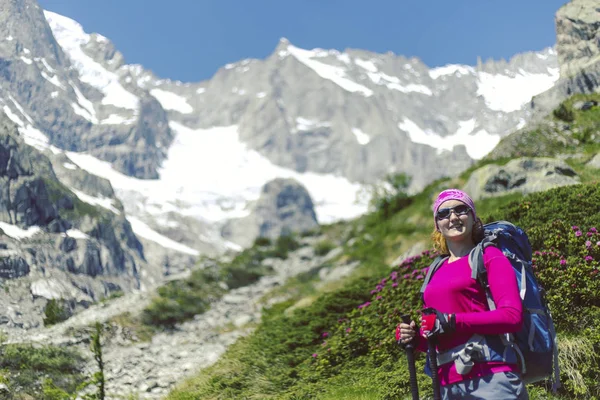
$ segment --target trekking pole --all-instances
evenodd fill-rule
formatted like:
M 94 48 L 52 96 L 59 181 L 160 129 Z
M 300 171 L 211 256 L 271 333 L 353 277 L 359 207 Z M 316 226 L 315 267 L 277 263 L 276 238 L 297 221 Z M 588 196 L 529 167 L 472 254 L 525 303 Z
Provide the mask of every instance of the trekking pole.
M 439 379 L 437 374 L 438 370 L 437 355 L 435 336 L 433 332 L 436 320 L 436 315 L 433 309 L 423 309 L 422 324 L 423 330 L 427 337 L 428 351 L 428 358 L 432 379 L 434 400 L 441 400 L 441 395 Z
M 413 339 L 407 343 L 403 344 L 408 362 L 408 366 L 410 379 L 410 384 L 412 396 L 412 400 L 419 400 L 419 392 L 416 371 Z M 403 322 L 410 325 L 411 319 L 409 315 L 404 315 L 401 317 Z
M 439 379 L 437 374 L 438 372 L 437 354 L 435 338 L 430 335 L 427 340 L 428 344 L 428 354 L 432 375 L 433 392 L 433 396 L 434 400 L 441 400 L 441 395 Z

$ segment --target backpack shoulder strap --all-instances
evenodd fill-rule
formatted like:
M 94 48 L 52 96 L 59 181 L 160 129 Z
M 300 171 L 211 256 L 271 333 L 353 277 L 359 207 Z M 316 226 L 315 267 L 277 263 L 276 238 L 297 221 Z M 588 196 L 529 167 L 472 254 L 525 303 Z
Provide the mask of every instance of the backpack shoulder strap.
M 434 274 L 448 257 L 449 256 L 441 255 L 439 257 L 438 255 L 430 265 L 427 273 L 424 279 L 423 286 L 422 284 L 420 291 L 422 297 L 426 288 L 426 287 Z
M 490 292 L 487 276 L 487 271 L 484 262 L 484 252 L 487 247 L 496 245 L 494 243 L 488 240 L 484 239 L 473 248 L 469 254 L 469 264 L 471 268 L 471 278 L 476 280 L 480 283 L 484 290 L 488 304 L 490 310 L 495 310 L 496 307 Z
M 472 272 L 472 278 L 477 279 L 484 290 L 489 309 L 492 311 L 496 309 L 496 306 L 492 296 L 487 277 L 488 273 L 484 262 L 484 252 L 487 247 L 492 246 L 496 246 L 496 244 L 488 237 L 476 245 L 475 249 L 472 249 L 469 255 L 469 262 Z M 505 347 L 503 358 L 506 358 L 508 348 L 511 348 L 515 351 L 520 360 L 523 371 L 521 372 L 525 373 L 525 362 L 523 354 L 519 348 L 514 343 L 514 338 L 513 334 L 508 333 L 499 335 L 502 342 Z

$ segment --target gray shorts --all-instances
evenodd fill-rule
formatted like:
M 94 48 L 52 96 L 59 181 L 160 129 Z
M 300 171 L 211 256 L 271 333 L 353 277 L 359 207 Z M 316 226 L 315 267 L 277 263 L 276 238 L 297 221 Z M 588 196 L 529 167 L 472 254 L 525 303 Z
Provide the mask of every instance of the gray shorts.
M 512 372 L 502 372 L 462 382 L 459 382 L 441 387 L 442 400 L 466 399 L 471 400 L 528 400 L 529 398 L 526 388 L 519 375 Z

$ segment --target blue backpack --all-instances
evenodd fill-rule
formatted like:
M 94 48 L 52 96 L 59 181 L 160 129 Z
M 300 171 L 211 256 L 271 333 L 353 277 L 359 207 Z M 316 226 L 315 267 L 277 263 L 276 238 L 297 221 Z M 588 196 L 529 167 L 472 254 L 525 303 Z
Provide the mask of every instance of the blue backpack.
M 523 325 L 518 333 L 500 335 L 500 339 L 493 337 L 482 340 L 483 348 L 477 340 L 469 342 L 458 349 L 452 349 L 446 354 L 438 355 L 438 365 L 448 362 L 458 362 L 457 366 L 463 366 L 465 360 L 470 361 L 476 349 L 486 354 L 489 360 L 508 359 L 507 350 L 512 349 L 521 366 L 524 383 L 532 383 L 551 378 L 553 382 L 553 391 L 560 387 L 557 339 L 551 314 L 544 298 L 544 292 L 535 277 L 532 267 L 532 249 L 526 233 L 520 228 L 507 221 L 498 221 L 484 225 L 484 239 L 469 253 L 469 261 L 472 271 L 472 278 L 477 279 L 485 291 L 490 311 L 496 308 L 492 298 L 487 279 L 487 272 L 483 260 L 483 250 L 490 245 L 500 249 L 508 259 L 513 267 L 516 275 L 523 306 Z M 432 276 L 447 257 L 438 256 L 431 265 L 421 289 L 422 294 Z M 477 338 L 483 338 L 476 334 Z M 504 351 L 500 350 L 504 346 Z

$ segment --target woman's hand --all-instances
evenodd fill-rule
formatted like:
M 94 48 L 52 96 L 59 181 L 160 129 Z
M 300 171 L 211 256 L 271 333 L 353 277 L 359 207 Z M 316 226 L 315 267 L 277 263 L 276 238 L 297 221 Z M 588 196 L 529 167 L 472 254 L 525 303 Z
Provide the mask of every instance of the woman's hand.
M 411 324 L 401 323 L 396 327 L 396 341 L 400 344 L 406 344 L 410 342 L 415 338 L 416 334 L 416 325 L 414 321 L 411 321 Z

